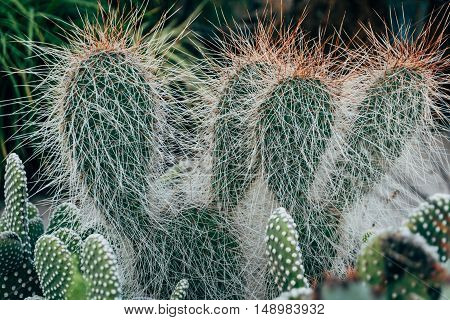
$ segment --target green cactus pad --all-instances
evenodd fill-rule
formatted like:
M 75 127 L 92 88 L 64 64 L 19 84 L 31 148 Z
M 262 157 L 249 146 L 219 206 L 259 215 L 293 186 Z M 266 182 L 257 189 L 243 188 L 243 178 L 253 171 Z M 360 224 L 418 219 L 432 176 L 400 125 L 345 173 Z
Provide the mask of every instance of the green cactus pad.
M 440 289 L 437 283 L 442 271 L 436 252 L 425 241 L 421 236 L 412 234 L 406 229 L 398 231 L 388 231 L 373 237 L 364 249 L 358 260 L 357 268 L 360 278 L 370 284 L 377 291 L 385 293 L 388 299 L 413 299 L 417 298 L 426 299 L 438 299 L 440 294 Z
M 37 206 L 30 202 L 27 202 L 27 207 L 28 219 L 33 219 L 37 217 L 40 217 L 39 211 L 37 207 Z
M 44 226 L 43 221 L 40 217 L 36 216 L 35 218 L 29 220 L 29 234 L 30 238 L 31 248 L 34 253 L 35 245 L 40 236 L 44 235 Z
M 13 232 L 5 231 L 0 233 L 0 277 L 7 274 L 12 270 L 15 270 L 22 262 L 24 258 L 22 245 L 19 237 Z
M 186 298 L 188 287 L 189 289 L 189 284 L 188 280 L 184 279 L 183 279 L 179 281 L 174 290 L 170 298 L 170 300 L 183 300 Z
M 299 238 L 294 221 L 284 208 L 277 208 L 272 214 L 269 220 L 266 233 L 266 242 L 267 248 L 266 253 L 269 258 L 269 265 L 271 274 L 275 277 L 275 281 L 280 292 L 289 291 L 295 288 L 307 288 L 309 285 L 304 273 L 304 268 L 298 240 Z
M 87 294 L 88 299 L 99 300 L 109 300 L 120 299 L 121 295 L 121 289 L 119 281 L 116 257 L 108 242 L 107 242 L 102 235 L 94 234 L 88 237 L 85 241 L 81 257 L 83 273 L 89 284 Z
M 8 156 L 7 160 L 5 178 L 5 213 L 6 229 L 15 232 L 20 238 L 22 242 L 25 257 L 31 257 L 32 253 L 29 235 L 27 199 L 27 182 L 25 170 L 21 160 L 16 154 L 13 153 Z
M 391 166 L 400 156 L 413 135 L 417 132 L 418 126 L 422 123 L 424 115 L 424 105 L 423 78 L 414 71 L 406 68 L 398 68 L 386 72 L 375 81 L 366 92 L 366 97 L 358 107 L 359 115 L 349 131 L 350 133 L 347 138 L 347 147 L 344 159 L 338 160 L 336 172 L 329 183 L 334 190 L 333 207 L 340 211 L 351 205 L 375 186 L 389 170 Z
M 445 262 L 450 256 L 450 195 L 444 194 L 436 194 L 420 206 L 418 210 L 412 214 L 407 222 L 407 226 L 411 232 L 419 234 L 426 239 L 429 245 L 437 247 L 441 262 Z
M 253 63 L 242 66 L 229 81 L 218 105 L 218 113 L 214 128 L 212 179 L 212 188 L 215 200 L 225 209 L 233 208 L 243 196 L 254 178 L 256 166 L 252 158 L 252 133 L 249 129 L 252 115 L 249 111 L 254 107 L 256 97 L 261 89 L 261 80 L 263 71 L 269 67 L 263 63 Z
M 266 173 L 269 186 L 273 191 L 282 206 L 293 213 L 294 219 L 297 211 L 302 207 L 306 192 L 314 177 L 316 169 L 320 162 L 321 157 L 332 134 L 333 114 L 331 98 L 326 87 L 318 80 L 295 77 L 287 79 L 276 86 L 269 98 L 262 106 L 259 134 L 262 138 L 261 150 L 263 166 Z
M 82 244 L 82 240 L 80 236 L 75 232 L 71 229 L 65 228 L 62 228 L 58 229 L 54 232 L 51 234 L 53 235 L 60 239 L 66 246 L 69 251 L 77 257 L 79 257 Z
M 35 251 L 35 265 L 43 291 L 45 298 L 51 300 L 62 300 L 67 299 L 67 294 L 73 281 L 73 260 L 70 252 L 62 241 L 58 238 L 52 235 L 44 235 L 37 241 Z
M 34 270 L 34 266 L 29 259 L 25 259 L 13 270 L 12 270 L 7 274 L 1 276 L 0 280 L 0 299 L 9 299 L 13 300 L 24 299 L 30 296 L 37 295 L 41 295 L 41 290 L 39 284 L 38 278 Z
M 78 231 L 80 227 L 79 214 L 79 209 L 74 205 L 70 203 L 62 203 L 52 212 L 49 218 L 49 224 L 47 229 L 47 233 L 50 234 L 61 228 L 68 228 L 73 230 Z

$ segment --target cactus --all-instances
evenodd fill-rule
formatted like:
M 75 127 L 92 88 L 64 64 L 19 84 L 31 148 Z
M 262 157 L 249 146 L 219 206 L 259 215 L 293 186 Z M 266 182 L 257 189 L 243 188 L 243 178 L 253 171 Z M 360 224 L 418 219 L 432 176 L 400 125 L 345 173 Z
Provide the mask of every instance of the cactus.
M 72 236 L 69 228 L 58 233 L 65 238 L 65 243 L 55 235 L 45 235 L 40 238 L 37 243 L 35 252 L 36 268 L 43 291 L 45 299 L 66 299 L 70 300 L 74 299 L 79 300 L 84 299 L 103 300 L 120 299 L 121 295 L 121 288 L 119 282 L 117 270 L 117 262 L 114 253 L 106 240 L 101 236 L 97 234 L 90 235 L 85 241 L 80 255 L 77 249 L 74 245 L 74 239 L 67 236 Z M 77 241 L 82 239 L 78 236 Z M 79 265 L 81 261 L 81 271 Z
M 189 282 L 185 279 L 183 279 L 179 281 L 171 295 L 170 300 L 184 300 L 187 294 L 187 291 L 189 287 Z
M 61 204 L 52 211 L 49 218 L 49 223 L 46 232 L 50 234 L 61 228 L 66 228 L 71 229 L 75 231 L 78 231 L 80 227 L 80 216 L 79 218 L 80 213 L 78 208 L 74 205 L 66 202 Z
M 65 298 L 70 290 L 73 280 L 74 266 L 75 262 L 73 260 L 70 252 L 61 240 L 54 236 L 44 235 L 38 242 L 36 246 L 35 260 L 36 268 L 43 291 L 45 299 L 60 300 Z
M 160 225 L 155 225 L 150 231 L 147 240 L 152 246 L 150 250 L 154 253 L 149 257 L 142 257 L 153 260 L 141 262 L 152 266 L 151 272 L 147 271 L 146 280 L 146 291 L 151 292 L 153 296 L 165 299 L 170 297 L 172 290 L 180 279 L 187 279 L 190 283 L 186 299 L 242 299 L 244 286 L 242 274 L 239 245 L 237 239 L 229 222 L 217 209 L 192 207 L 185 209 L 176 217 L 169 217 Z
M 406 225 L 412 233 L 416 233 L 424 237 L 430 246 L 436 246 L 438 249 L 439 258 L 441 262 L 446 262 L 450 255 L 450 196 L 443 194 L 437 194 L 429 198 L 429 200 L 421 205 L 418 210 L 411 215 L 406 223 Z
M 58 197 L 66 192 L 69 201 L 79 204 L 81 212 L 89 211 L 101 225 L 102 233 L 118 248 L 117 253 L 130 270 L 126 272 L 126 287 L 140 292 L 145 285 L 145 274 L 154 267 L 144 263 L 152 260 L 152 251 L 137 249 L 145 244 L 152 225 L 159 224 L 159 217 L 172 204 L 164 202 L 165 190 L 159 178 L 174 158 L 170 149 L 170 140 L 176 135 L 168 118 L 172 114 L 175 102 L 167 74 L 162 66 L 164 54 L 170 45 L 157 33 L 162 24 L 158 25 L 151 36 L 143 36 L 139 27 L 141 15 L 138 11 L 123 17 L 119 12 L 105 12 L 102 21 L 89 22 L 81 29 L 74 30 L 73 37 L 68 37 L 70 45 L 52 50 L 51 57 L 47 56 L 48 51 L 44 49 L 50 72 L 48 85 L 50 94 L 41 98 L 49 102 L 50 110 L 40 109 L 43 122 L 38 135 L 45 138 L 42 142 L 41 149 L 46 151 L 46 174 L 54 180 Z M 81 229 L 92 221 L 87 214 L 79 214 Z M 48 232 L 53 233 L 53 225 Z M 184 139 L 177 133 L 177 138 Z
M 10 232 L 6 231 L 0 233 L 0 275 L 8 274 L 11 271 L 17 268 L 24 258 L 24 254 L 22 244 L 20 239 L 15 232 Z
M 214 125 L 214 137 L 212 155 L 213 159 L 212 168 L 212 184 L 213 196 L 216 203 L 226 210 L 232 209 L 245 194 L 256 174 L 257 165 L 253 155 L 254 148 L 252 144 L 253 134 L 248 130 L 252 122 L 252 115 L 249 111 L 254 105 L 261 90 L 262 73 L 269 67 L 261 62 L 253 62 L 240 67 L 229 81 L 217 106 L 217 118 Z
M 261 148 L 262 160 L 268 184 L 281 204 L 293 213 L 294 219 L 296 219 L 296 213 L 303 209 L 308 188 L 314 177 L 315 172 L 332 133 L 331 127 L 333 123 L 333 106 L 329 92 L 321 81 L 311 78 L 294 77 L 284 80 L 274 88 L 270 96 L 261 107 L 261 117 L 259 127 L 262 144 Z
M 368 245 L 363 251 L 358 259 L 358 265 L 357 270 L 362 280 L 373 286 L 375 290 L 384 294 L 389 299 L 437 299 L 440 295 L 440 289 L 439 280 L 442 275 L 443 269 L 438 260 L 437 254 L 425 241 L 421 236 L 412 234 L 406 228 L 398 231 L 386 231 L 372 238 Z
M 19 157 L 15 153 L 8 155 L 5 176 L 5 214 L 4 218 L 10 231 L 15 232 L 21 239 L 25 257 L 30 258 L 31 256 L 31 243 L 29 235 L 29 223 L 27 203 L 28 202 L 27 185 L 27 180 L 23 165 Z
M 277 208 L 272 214 L 269 220 L 266 233 L 266 237 L 267 249 L 266 254 L 269 258 L 270 264 L 270 272 L 275 277 L 275 281 L 278 287 L 279 291 L 283 292 L 301 288 L 308 288 L 309 284 L 304 274 L 304 268 L 302 260 L 302 256 L 298 242 L 299 238 L 294 221 L 284 208 Z
M 23 299 L 41 292 L 34 269 L 32 251 L 36 241 L 43 232 L 43 223 L 37 212 L 37 208 L 28 202 L 27 185 L 27 181 L 23 164 L 17 155 L 13 153 L 9 155 L 7 159 L 5 179 L 5 201 L 6 205 L 4 215 L 1 217 L 2 225 L 0 233 L 0 277 L 2 280 L 0 287 L 0 299 Z

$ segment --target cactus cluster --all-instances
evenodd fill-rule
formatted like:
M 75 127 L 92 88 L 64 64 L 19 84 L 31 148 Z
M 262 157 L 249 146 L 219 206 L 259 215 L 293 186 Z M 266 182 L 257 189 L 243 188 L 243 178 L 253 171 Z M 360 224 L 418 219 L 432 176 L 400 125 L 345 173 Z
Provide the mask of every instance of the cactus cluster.
M 34 269 L 33 256 L 32 252 L 37 240 L 43 233 L 44 229 L 43 222 L 39 215 L 36 207 L 28 201 L 28 195 L 26 174 L 22 163 L 20 159 L 16 154 L 12 153 L 7 158 L 5 181 L 5 201 L 6 207 L 1 217 L 0 228 L 0 299 L 22 299 L 41 293 L 38 279 Z
M 441 266 L 449 257 L 449 199 L 438 196 L 417 211 L 401 229 L 368 236 L 367 230 L 399 225 L 399 215 L 379 208 L 359 210 L 394 173 L 402 169 L 402 160 L 413 143 L 429 142 L 437 134 L 432 116 L 437 109 L 436 100 L 446 94 L 441 90 L 442 52 L 437 49 L 442 40 L 422 31 L 413 44 L 395 34 L 379 37 L 368 31 L 371 46 L 352 50 L 344 60 L 337 44 L 307 38 L 299 27 L 280 32 L 270 24 L 259 23 L 256 34 L 233 33 L 230 44 L 223 42 L 222 57 L 199 61 L 199 73 L 161 67 L 171 44 L 162 43 L 158 30 L 147 36 L 140 35 L 138 14 L 126 18 L 107 13 L 102 21 L 75 30 L 66 48 L 40 48 L 50 59 L 40 88 L 48 89 L 37 102 L 49 108 L 40 108 L 42 124 L 37 133 L 48 164 L 47 173 L 54 181 L 56 200 L 67 199 L 80 207 L 62 203 L 52 214 L 46 235 L 33 205 L 28 202 L 22 164 L 13 156 L 8 159 L 5 215 L 0 222 L 2 250 L 0 256 L 1 272 L 24 281 L 12 265 L 21 265 L 32 273 L 27 279 L 35 281 L 33 255 L 45 299 L 113 299 L 140 295 L 172 299 L 286 298 L 291 299 L 312 297 L 308 282 L 321 283 L 325 272 L 342 275 L 354 263 L 360 247 L 366 246 L 357 263 L 360 276 L 390 298 L 439 297 Z M 179 72 L 200 88 L 194 92 L 173 94 Z M 199 122 L 190 140 L 174 128 Z M 411 171 L 419 171 L 425 159 L 409 162 Z M 193 160 L 189 171 L 175 164 Z M 5 297 L 20 291 L 10 284 Z M 180 105 L 191 104 L 193 112 L 181 111 Z M 23 298 L 39 294 L 39 290 L 31 289 Z
M 106 300 L 121 299 L 121 294 L 116 257 L 108 243 L 103 237 L 97 234 L 90 235 L 81 245 L 80 237 L 71 237 L 70 233 L 67 233 L 60 238 L 55 235 L 45 235 L 40 238 L 36 245 L 35 259 L 36 269 L 42 286 L 44 298 L 52 300 L 60 300 L 73 299 L 80 300 L 84 299 L 101 300 Z

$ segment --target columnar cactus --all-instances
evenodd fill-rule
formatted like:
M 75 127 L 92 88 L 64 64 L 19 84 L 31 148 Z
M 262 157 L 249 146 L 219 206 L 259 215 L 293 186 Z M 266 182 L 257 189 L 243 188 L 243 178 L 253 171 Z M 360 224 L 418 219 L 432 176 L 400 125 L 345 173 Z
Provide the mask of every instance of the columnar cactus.
M 358 260 L 358 272 L 361 278 L 372 286 L 377 291 L 385 294 L 388 299 L 438 299 L 440 295 L 439 279 L 442 275 L 443 269 L 439 263 L 437 255 L 434 249 L 428 245 L 424 239 L 419 235 L 411 234 L 406 228 L 398 231 L 387 231 L 372 238 L 370 242 L 363 251 Z
M 16 154 L 10 154 L 7 159 L 5 182 L 5 198 L 6 206 L 4 214 L 1 218 L 0 241 L 0 279 L 2 279 L 0 286 L 0 299 L 22 299 L 36 294 L 40 294 L 40 289 L 34 269 L 32 251 L 36 241 L 43 233 L 43 223 L 37 212 L 37 208 L 28 201 L 26 176 L 22 162 Z
M 299 236 L 296 230 L 296 226 L 292 218 L 284 208 L 278 208 L 272 214 L 268 222 L 266 236 L 267 249 L 266 254 L 269 258 L 270 271 L 274 278 L 280 292 L 290 291 L 293 289 L 308 288 L 309 284 L 304 274 L 304 268 L 302 260 L 302 256 L 299 245 Z
M 440 261 L 445 263 L 450 256 L 450 195 L 442 194 L 437 194 L 431 197 L 430 197 L 428 201 L 423 203 L 409 218 L 406 224 L 410 231 L 418 234 L 425 238 L 429 245 L 437 247 Z
M 37 242 L 35 251 L 36 267 L 45 298 L 53 300 L 56 299 L 78 299 L 105 300 L 120 299 L 121 295 L 121 289 L 118 277 L 117 262 L 115 256 L 106 240 L 98 234 L 88 236 L 84 243 L 80 254 L 73 245 L 73 239 L 65 237 L 63 241 L 55 235 L 44 235 Z M 79 265 L 81 262 L 81 272 Z

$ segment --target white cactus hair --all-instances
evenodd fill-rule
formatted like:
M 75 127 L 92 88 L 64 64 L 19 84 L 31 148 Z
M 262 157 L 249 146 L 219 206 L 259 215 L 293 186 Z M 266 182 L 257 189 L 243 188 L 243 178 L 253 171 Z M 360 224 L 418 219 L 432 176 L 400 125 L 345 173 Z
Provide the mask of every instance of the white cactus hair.
M 133 273 L 136 255 L 144 250 L 150 250 L 151 245 L 142 240 L 140 249 L 119 231 L 125 224 L 117 220 L 127 215 L 118 198 L 129 192 L 140 205 L 144 219 L 157 221 L 165 210 L 171 210 L 164 186 L 158 179 L 170 164 L 177 160 L 170 146 L 171 139 L 185 140 L 167 118 L 175 115 L 174 108 L 181 100 L 176 101 L 170 83 L 176 80 L 176 66 L 170 65 L 170 73 L 166 56 L 180 37 L 184 35 L 184 30 L 176 36 L 168 32 L 162 32 L 166 15 L 147 35 L 142 35 L 141 22 L 146 3 L 140 8 L 133 8 L 126 16 L 116 9 L 100 7 L 100 16 L 92 22 L 85 18 L 82 28 L 70 23 L 70 32 L 66 35 L 68 46 L 58 47 L 36 43 L 29 44 L 44 61 L 44 65 L 31 70 L 39 79 L 36 89 L 38 96 L 31 109 L 37 110 L 36 120 L 29 125 L 39 128 L 29 139 L 36 144 L 38 154 L 42 154 L 43 164 L 41 174 L 50 184 L 45 187 L 54 190 L 55 195 L 52 204 L 56 205 L 63 200 L 80 205 L 83 228 L 98 227 L 115 248 L 121 265 L 124 289 L 129 295 L 139 295 L 142 288 L 136 281 L 140 276 Z M 127 111 L 115 112 L 102 107 L 102 101 L 109 100 L 119 106 L 118 98 L 108 96 L 108 87 L 116 88 L 121 87 L 118 92 L 127 103 L 131 103 Z M 115 143 L 107 130 L 91 130 L 93 117 L 87 107 L 94 109 L 93 113 L 100 115 L 112 126 L 118 136 Z M 72 107 L 81 113 L 85 113 L 85 120 L 68 130 L 67 122 L 73 120 L 67 110 L 68 101 L 80 101 Z M 113 74 L 110 69 L 100 70 L 102 64 L 94 63 L 83 67 L 91 57 L 105 53 L 107 58 L 117 54 L 121 59 L 110 59 L 103 66 L 114 68 L 119 74 Z M 136 236 L 145 239 L 147 235 L 138 219 L 131 219 L 129 214 L 125 226 Z M 80 167 L 80 157 L 94 170 L 95 181 L 86 182 L 85 173 Z M 91 81 L 81 88 L 74 88 L 71 84 L 83 72 L 89 74 Z M 122 143 L 132 152 L 114 155 L 108 154 L 108 150 L 116 150 Z M 83 150 L 75 150 L 77 141 L 68 142 L 69 138 L 84 139 Z M 106 198 L 101 189 L 107 183 L 116 187 L 107 188 L 111 193 Z M 103 211 L 113 212 L 118 219 L 105 219 Z M 147 115 L 153 119 L 151 128 L 141 115 Z M 145 147 L 152 150 L 151 158 L 143 156 Z M 131 176 L 127 170 L 141 164 L 141 170 L 135 170 Z M 102 167 L 108 160 L 112 163 L 106 168 Z M 103 82 L 97 90 L 96 80 Z M 131 135 L 137 141 L 128 141 Z M 90 152 L 97 147 L 98 153 Z M 102 197 L 101 201 L 95 201 L 97 197 Z M 121 122 L 116 117 L 122 117 Z

